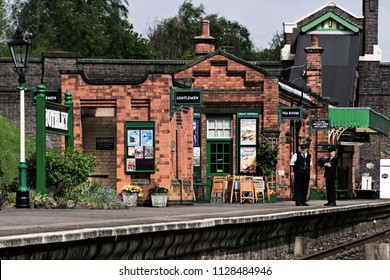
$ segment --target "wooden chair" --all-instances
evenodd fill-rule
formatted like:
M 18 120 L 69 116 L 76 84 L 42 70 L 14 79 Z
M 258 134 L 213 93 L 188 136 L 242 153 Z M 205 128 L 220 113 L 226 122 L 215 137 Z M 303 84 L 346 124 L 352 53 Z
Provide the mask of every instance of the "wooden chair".
M 255 203 L 256 200 L 255 195 L 255 190 L 253 182 L 253 177 L 251 176 L 240 176 L 240 203 L 242 203 L 246 201 L 248 201 L 252 203 Z
M 256 194 L 255 196 L 256 198 L 256 202 L 258 202 L 259 195 L 260 193 L 262 197 L 262 201 L 264 204 L 265 198 L 265 183 L 263 179 L 263 177 L 253 177 L 253 181 Z
M 225 193 L 227 178 L 227 176 L 214 176 L 213 179 L 212 188 L 210 198 L 210 202 L 212 202 L 214 198 L 216 202 L 218 198 L 217 195 L 219 193 L 221 193 L 221 196 L 222 202 L 225 202 Z
M 226 202 L 227 201 L 231 204 L 232 204 L 235 191 L 234 187 L 235 177 L 237 176 L 232 175 L 228 176 L 227 177 L 227 185 L 225 193 Z

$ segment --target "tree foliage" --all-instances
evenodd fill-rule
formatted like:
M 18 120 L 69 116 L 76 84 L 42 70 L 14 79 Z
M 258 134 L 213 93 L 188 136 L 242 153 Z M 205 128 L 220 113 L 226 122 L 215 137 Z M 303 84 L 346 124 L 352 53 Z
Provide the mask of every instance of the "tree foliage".
M 201 33 L 201 21 L 207 18 L 210 22 L 210 35 L 216 39 L 215 48 L 222 48 L 231 53 L 244 59 L 249 59 L 254 52 L 253 42 L 250 39 L 250 32 L 243 26 L 237 22 L 228 20 L 215 14 L 206 15 L 203 3 L 197 7 L 193 5 L 191 1 L 186 1 L 180 6 L 178 14 L 171 18 L 166 19 L 156 23 L 154 27 L 150 27 L 148 36 L 152 45 L 162 59 L 181 59 L 194 58 L 194 44 L 193 39 Z
M 7 12 L 9 9 L 9 5 L 7 1 L 5 0 L 0 0 L 0 56 L 9 56 L 10 54 L 8 47 L 6 42 L 11 38 L 12 30 L 11 26 L 9 22 L 10 22 L 9 16 Z
M 269 176 L 275 171 L 278 159 L 277 157 L 278 155 L 279 148 L 276 144 L 274 145 L 272 144 L 270 140 L 265 137 L 266 136 L 261 135 L 260 138 L 259 142 L 258 155 L 257 163 L 259 170 L 260 176 L 264 176 L 265 180 Z
M 279 60 L 279 54 L 282 43 L 278 34 L 274 36 L 269 49 L 260 50 L 256 49 L 250 37 L 250 33 L 247 28 L 235 21 L 231 21 L 216 14 L 206 15 L 204 5 L 194 6 L 190 0 L 185 0 L 179 9 L 178 14 L 174 17 L 155 22 L 154 27 L 149 27 L 148 38 L 161 59 L 194 59 L 194 44 L 193 39 L 201 33 L 201 22 L 204 18 L 210 21 L 210 35 L 216 39 L 215 46 L 216 50 L 220 48 L 241 58 L 247 60 Z
M 194 45 L 193 41 L 194 37 L 200 34 L 200 24 L 201 20 L 205 14 L 205 9 L 203 3 L 196 7 L 190 2 L 185 1 L 179 8 L 178 15 L 155 23 L 154 27 L 149 27 L 148 37 L 152 46 L 158 54 L 158 57 L 162 59 L 190 59 L 194 58 Z
M 153 58 L 154 54 L 146 39 L 142 38 L 139 34 L 133 31 L 133 27 L 127 20 L 128 11 L 126 7 L 128 0 L 80 0 L 76 1 L 72 0 L 16 0 L 12 5 L 12 18 L 15 26 L 20 26 L 28 35 L 33 47 L 33 55 L 38 56 L 44 51 L 67 51 L 78 52 L 82 57 L 91 58 Z
M 269 48 L 266 48 L 258 51 L 254 54 L 253 59 L 253 60 L 262 61 L 279 61 L 280 59 L 280 54 L 282 49 L 284 45 L 284 40 L 283 35 L 276 32 L 273 37 L 270 43 L 269 44 Z

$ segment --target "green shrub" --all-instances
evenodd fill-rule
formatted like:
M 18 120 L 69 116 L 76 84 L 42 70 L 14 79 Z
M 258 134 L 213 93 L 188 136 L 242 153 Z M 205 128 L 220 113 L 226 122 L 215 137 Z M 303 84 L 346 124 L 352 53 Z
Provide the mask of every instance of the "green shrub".
M 85 154 L 80 150 L 68 150 L 63 153 L 54 151 L 47 152 L 46 159 L 46 186 L 55 196 L 63 196 L 66 191 L 79 185 L 82 183 L 86 182 L 90 174 L 96 169 L 97 165 L 96 159 L 93 155 Z M 35 190 L 36 178 L 36 154 L 35 154 L 28 158 L 27 163 L 28 185 Z
M 68 189 L 64 195 L 63 200 L 73 200 L 77 203 L 81 202 L 84 203 L 92 203 L 106 207 L 114 206 L 117 202 L 117 193 L 115 187 L 104 186 L 98 183 L 94 182 L 87 182 L 77 186 L 73 188 Z

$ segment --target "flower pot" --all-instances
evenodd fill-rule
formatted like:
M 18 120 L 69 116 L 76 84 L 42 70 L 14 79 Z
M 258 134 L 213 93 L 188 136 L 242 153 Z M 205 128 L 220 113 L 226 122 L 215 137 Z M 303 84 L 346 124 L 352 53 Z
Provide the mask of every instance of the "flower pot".
M 271 203 L 276 203 L 277 201 L 277 195 L 275 194 L 270 194 L 270 198 L 268 202 Z
M 168 198 L 167 194 L 152 194 L 151 196 L 152 206 L 155 207 L 166 207 L 167 203 L 167 198 Z
M 137 202 L 138 194 L 136 193 L 122 193 L 123 201 L 126 206 L 133 207 L 137 206 Z

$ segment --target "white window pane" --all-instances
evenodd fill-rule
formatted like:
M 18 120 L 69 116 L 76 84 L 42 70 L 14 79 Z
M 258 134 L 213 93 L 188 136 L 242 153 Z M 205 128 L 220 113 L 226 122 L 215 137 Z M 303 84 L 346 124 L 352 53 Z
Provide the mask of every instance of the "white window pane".
M 222 119 L 217 119 L 215 120 L 207 120 L 207 137 L 212 138 L 232 138 L 232 120 Z

